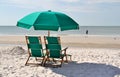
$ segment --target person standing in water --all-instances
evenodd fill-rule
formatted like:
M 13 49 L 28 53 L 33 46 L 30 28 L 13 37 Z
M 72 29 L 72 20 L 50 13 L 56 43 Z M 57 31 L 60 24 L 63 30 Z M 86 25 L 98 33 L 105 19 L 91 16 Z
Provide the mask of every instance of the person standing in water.
M 86 30 L 86 34 L 88 34 L 88 30 Z

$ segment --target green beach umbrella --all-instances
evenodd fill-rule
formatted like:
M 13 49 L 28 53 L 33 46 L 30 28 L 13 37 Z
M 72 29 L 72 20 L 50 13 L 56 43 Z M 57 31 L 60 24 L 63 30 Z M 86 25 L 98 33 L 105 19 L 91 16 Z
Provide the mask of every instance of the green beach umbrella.
M 17 22 L 17 26 L 20 27 L 24 28 L 29 29 L 33 26 L 34 29 L 37 30 L 48 30 L 49 31 L 50 30 L 55 31 L 62 30 L 60 31 L 68 30 L 79 29 L 79 24 L 77 23 L 71 18 L 65 14 L 59 12 L 55 12 L 48 10 L 50 11 L 39 12 L 35 12 L 28 15 L 24 17 Z

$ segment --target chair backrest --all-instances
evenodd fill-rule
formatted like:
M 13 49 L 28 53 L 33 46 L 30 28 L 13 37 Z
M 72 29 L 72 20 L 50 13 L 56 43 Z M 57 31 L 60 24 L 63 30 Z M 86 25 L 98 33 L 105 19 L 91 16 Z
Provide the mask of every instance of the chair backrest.
M 49 55 L 50 57 L 55 58 L 60 58 L 61 54 L 61 46 L 60 42 L 59 37 L 52 37 L 44 36 L 45 43 L 46 49 L 50 54 Z
M 60 44 L 60 37 L 51 37 L 45 36 L 48 44 Z
M 28 53 L 32 56 L 35 57 L 39 57 L 43 56 L 43 50 L 42 52 L 43 48 L 42 50 L 41 37 L 40 36 L 36 37 L 38 36 L 26 36 L 26 41 L 28 49 Z
M 50 49 L 52 47 L 54 49 L 60 49 L 61 51 L 61 46 L 60 37 L 52 37 L 48 36 L 50 37 L 46 36 L 45 37 L 45 43 L 50 45 Z

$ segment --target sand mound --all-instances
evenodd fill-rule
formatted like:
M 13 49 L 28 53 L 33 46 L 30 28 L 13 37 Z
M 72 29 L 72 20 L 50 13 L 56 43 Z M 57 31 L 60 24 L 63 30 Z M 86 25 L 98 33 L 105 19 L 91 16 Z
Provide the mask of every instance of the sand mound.
M 13 55 L 21 55 L 26 53 L 26 52 L 22 47 L 18 46 L 15 46 L 17 47 L 12 47 L 14 48 L 10 49 L 10 54 Z

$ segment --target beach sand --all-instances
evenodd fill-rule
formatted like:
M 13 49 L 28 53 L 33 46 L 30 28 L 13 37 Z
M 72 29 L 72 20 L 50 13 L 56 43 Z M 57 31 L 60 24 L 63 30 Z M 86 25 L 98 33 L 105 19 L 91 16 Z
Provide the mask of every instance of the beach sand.
M 61 36 L 61 40 L 62 42 L 63 48 L 67 46 L 69 47 L 67 51 L 67 53 L 71 54 L 72 56 L 72 61 L 71 61 L 67 63 L 63 63 L 62 67 L 56 68 L 51 67 L 35 66 L 30 66 L 32 65 L 26 66 L 24 65 L 28 57 L 27 50 L 27 49 L 24 36 L 0 36 L 0 77 L 120 77 L 120 37 L 110 36 L 82 36 L 76 36 L 72 35 L 74 36 Z M 31 61 L 35 61 L 34 58 L 31 58 Z

